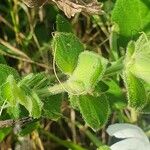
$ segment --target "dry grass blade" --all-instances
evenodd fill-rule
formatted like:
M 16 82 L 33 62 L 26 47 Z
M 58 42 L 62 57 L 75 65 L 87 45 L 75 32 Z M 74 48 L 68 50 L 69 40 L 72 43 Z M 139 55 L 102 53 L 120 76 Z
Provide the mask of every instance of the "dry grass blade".
M 27 6 L 32 8 L 35 7 L 42 7 L 40 6 L 44 5 L 44 3 L 48 0 L 23 0 L 23 1 Z
M 11 119 L 0 121 L 0 128 L 9 127 L 14 126 L 16 124 L 24 125 L 25 124 L 33 120 L 32 119 L 31 117 L 26 117 L 24 118 L 23 118 L 16 120 Z
M 30 59 L 27 55 L 18 49 L 14 47 L 7 42 L 2 39 L 0 39 L 0 44 L 4 45 L 5 46 L 9 49 L 16 54 L 25 58 Z

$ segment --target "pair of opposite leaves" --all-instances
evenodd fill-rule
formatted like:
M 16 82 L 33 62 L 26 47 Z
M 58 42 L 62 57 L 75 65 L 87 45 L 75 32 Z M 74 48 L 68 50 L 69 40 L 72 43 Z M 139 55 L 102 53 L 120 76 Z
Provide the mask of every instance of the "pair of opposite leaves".
M 76 13 L 83 12 L 84 12 L 92 14 L 96 14 L 100 12 L 101 11 L 101 7 L 102 5 L 98 2 L 96 1 L 98 0 L 51 0 L 49 1 L 54 2 L 59 8 L 60 9 L 63 11 L 64 11 L 65 15 L 69 18 L 73 17 Z M 48 1 L 50 0 L 24 0 L 23 1 L 27 6 L 32 8 L 35 7 L 39 7 L 43 5 Z

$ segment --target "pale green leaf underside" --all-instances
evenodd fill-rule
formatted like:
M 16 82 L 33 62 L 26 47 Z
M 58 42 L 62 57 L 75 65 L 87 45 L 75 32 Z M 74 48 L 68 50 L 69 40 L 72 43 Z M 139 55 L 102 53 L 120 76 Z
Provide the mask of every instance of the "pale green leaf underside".
M 145 81 L 145 82 L 150 83 L 150 66 L 149 68 L 150 62 L 150 42 L 144 33 L 143 33 L 136 42 L 131 42 L 128 44 L 127 51 L 126 59 L 125 61 L 126 69 L 136 76 L 136 77 L 140 78 Z
M 75 84 L 79 84 L 83 87 L 84 91 L 88 92 L 93 89 L 98 82 L 99 81 L 100 81 L 103 76 L 104 73 L 106 69 L 107 64 L 107 60 L 99 55 L 95 53 L 87 51 L 83 51 L 79 56 L 78 64 L 73 73 L 71 77 L 69 78 L 68 83 L 71 87 L 72 86 Z

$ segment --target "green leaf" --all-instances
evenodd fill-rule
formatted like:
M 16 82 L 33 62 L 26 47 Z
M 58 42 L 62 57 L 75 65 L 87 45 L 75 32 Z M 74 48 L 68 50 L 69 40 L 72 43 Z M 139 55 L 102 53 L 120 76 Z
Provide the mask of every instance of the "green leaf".
M 7 79 L 5 84 L 3 84 L 3 86 L 1 88 L 1 96 L 9 102 L 11 106 L 14 106 L 19 102 L 23 105 L 27 106 L 25 107 L 30 107 L 31 105 L 31 103 L 27 102 L 25 95 L 25 93 L 18 87 L 14 78 L 12 75 L 9 75 Z
M 69 32 L 67 33 L 71 32 L 72 34 L 73 31 L 70 23 L 66 18 L 59 14 L 58 13 L 56 20 L 56 28 L 58 32 Z
M 57 120 L 62 116 L 61 111 L 62 98 L 61 95 L 54 95 L 50 96 L 44 99 L 43 102 L 44 106 L 43 104 L 43 112 L 42 116 L 56 121 Z
M 29 74 L 26 76 L 20 81 L 19 81 L 18 85 L 20 86 L 24 86 L 24 85 L 31 89 L 32 89 L 36 90 L 41 89 L 45 87 L 50 85 L 51 83 L 49 78 L 48 75 L 43 72 L 34 74 L 33 73 Z
M 147 96 L 148 98 L 147 103 L 143 109 L 142 110 L 143 113 L 148 114 L 150 113 L 150 84 L 146 84 L 144 85 L 146 90 Z
M 0 64 L 7 64 L 5 59 L 1 54 L 0 57 Z
M 146 0 L 117 0 L 115 4 L 115 6 L 112 13 L 112 20 L 119 25 L 120 33 L 121 37 L 120 41 L 123 43 L 125 43 L 129 41 L 132 37 L 136 35 L 141 31 L 150 32 L 150 5 L 148 1 Z
M 74 70 L 77 64 L 78 57 L 81 52 L 84 51 L 84 47 L 83 45 L 75 35 L 71 33 L 67 33 L 57 32 L 54 37 L 53 40 L 52 46 L 53 50 L 54 58 L 58 67 L 63 73 L 71 75 Z
M 4 83 L 5 83 L 6 80 L 9 75 L 13 75 L 16 80 L 19 80 L 20 78 L 18 72 L 13 68 L 3 64 L 0 64 L 0 86 Z
M 147 98 L 145 89 L 143 84 L 142 81 L 141 81 L 135 76 L 130 72 L 125 72 L 124 77 L 124 79 L 127 91 L 129 105 L 134 108 L 140 110 L 147 104 Z
M 7 108 L 7 112 L 11 117 L 11 119 L 16 119 L 20 118 L 27 117 L 29 114 L 27 110 L 26 108 L 25 110 L 25 107 L 19 104 L 14 105 L 16 106 L 11 105 L 11 106 Z
M 84 120 L 85 120 L 85 121 L 93 130 L 97 130 L 101 128 L 107 121 L 109 116 L 110 109 L 109 108 L 109 104 L 107 99 L 105 95 L 101 95 L 100 97 L 95 97 L 88 95 L 84 96 L 79 96 L 79 108 Z
M 139 39 L 135 44 L 135 49 L 133 54 L 129 62 L 128 63 L 128 70 L 130 70 L 135 76 L 144 80 L 145 82 L 150 83 L 150 66 L 149 68 L 150 62 L 150 41 L 146 41 L 146 40 L 143 36 L 142 34 L 141 37 Z
M 100 146 L 97 150 L 112 150 L 106 145 L 102 145 L 104 146 Z
M 33 91 L 31 91 L 31 95 L 27 96 L 27 100 L 32 102 L 32 106 L 31 104 L 32 107 L 30 111 L 28 108 L 30 115 L 31 113 L 31 116 L 35 118 L 39 118 L 41 115 L 41 113 L 43 105 L 42 101 L 40 99 L 37 94 Z
M 79 57 L 78 64 L 71 77 L 69 78 L 68 83 L 72 89 L 74 89 L 80 93 L 84 91 L 87 92 L 90 92 L 96 85 L 101 79 L 102 78 L 104 73 L 106 69 L 107 64 L 107 60 L 99 55 L 93 52 L 85 51 L 79 55 Z M 77 89 L 79 87 L 82 89 Z M 79 91 L 79 90 L 83 90 L 83 91 Z
M 95 94 L 93 95 L 101 95 L 103 93 L 107 92 L 109 88 L 109 87 L 105 82 L 101 81 L 99 82 L 98 82 L 94 89 L 93 93 Z
M 4 128 L 0 129 L 0 142 L 3 141 L 4 138 L 10 133 L 12 129 L 10 128 Z
M 124 62 L 125 66 L 124 75 L 124 79 L 127 90 L 128 98 L 130 106 L 135 108 L 138 109 L 142 109 L 146 104 L 148 99 L 146 90 L 144 86 L 144 80 L 148 85 L 150 82 L 150 70 L 149 66 L 150 62 L 150 42 L 146 35 L 143 33 L 136 42 L 133 41 L 129 42 L 128 46 L 127 47 L 126 57 Z
M 108 80 L 110 79 L 104 81 L 109 87 L 108 91 L 106 93 L 108 99 L 111 107 L 113 109 L 121 109 L 121 110 L 126 107 L 127 103 L 125 100 L 126 100 L 124 94 L 123 96 L 123 92 L 119 86 L 114 80 Z
M 70 104 L 73 109 L 79 110 L 79 103 L 78 105 L 79 97 L 78 96 L 72 95 L 70 93 L 69 98 L 69 100 Z
M 7 81 L 1 88 L 1 95 L 3 99 L 7 100 L 7 101 L 12 108 L 10 109 L 17 107 L 18 104 L 20 104 L 24 106 L 29 112 L 32 117 L 36 118 L 40 117 L 41 113 L 42 106 L 42 102 L 41 101 L 35 92 L 31 90 L 24 86 L 24 89 L 22 86 L 22 88 L 17 85 L 15 80 L 14 79 L 12 75 L 9 75 L 6 81 Z M 19 112 L 18 107 L 18 111 L 14 111 L 17 113 L 15 116 L 20 113 Z
M 30 133 L 35 130 L 39 127 L 39 122 L 32 122 L 28 123 L 27 125 L 25 125 L 24 129 L 23 127 L 19 133 L 19 135 L 24 136 L 28 134 L 32 134 Z

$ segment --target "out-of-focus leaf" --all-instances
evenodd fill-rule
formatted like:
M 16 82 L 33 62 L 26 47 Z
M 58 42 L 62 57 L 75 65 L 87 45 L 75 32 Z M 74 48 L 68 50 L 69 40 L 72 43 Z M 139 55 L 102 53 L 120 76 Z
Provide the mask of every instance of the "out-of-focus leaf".
M 108 91 L 109 87 L 105 82 L 101 81 L 99 81 L 95 87 L 93 93 L 97 95 L 101 95 L 103 93 Z
M 7 64 L 5 59 L 1 54 L 0 57 L 0 64 Z
M 35 33 L 38 40 L 41 45 L 45 42 L 45 43 L 49 41 L 50 37 L 49 39 L 50 36 L 48 31 L 47 33 L 47 29 L 45 25 L 46 24 L 39 23 L 41 24 L 36 24 L 35 29 Z
M 0 84 L 1 86 L 4 82 L 5 83 L 6 80 L 9 75 L 13 75 L 15 79 L 15 80 L 19 80 L 20 78 L 18 72 L 13 68 L 3 64 L 0 64 Z
M 97 150 L 110 150 L 110 148 L 106 145 L 102 145 L 104 146 L 100 146 Z
M 32 122 L 28 123 L 24 128 L 23 127 L 19 133 L 19 135 L 24 136 L 28 134 L 32 134 L 30 133 L 35 130 L 39 127 L 39 122 Z
M 12 129 L 10 128 L 4 128 L 0 129 L 0 142 L 3 141 L 4 138 L 10 133 Z
M 112 13 L 112 20 L 116 23 L 118 24 L 120 31 L 121 38 L 119 39 L 121 43 L 126 44 L 129 40 L 135 36 L 141 31 L 150 32 L 150 3 L 146 0 L 117 0 L 115 4 L 115 6 Z
M 125 100 L 125 96 L 124 96 L 122 91 L 118 84 L 114 81 L 112 80 L 105 80 L 104 82 L 107 84 L 109 88 L 107 92 L 106 93 L 108 99 L 111 107 L 113 109 L 117 108 L 118 109 L 124 109 L 122 108 L 126 107 L 127 103 Z
M 50 96 L 44 99 L 43 102 L 44 106 L 43 104 L 43 111 L 42 115 L 43 117 L 47 117 L 48 118 L 56 121 L 57 120 L 61 117 L 62 113 L 61 115 L 61 109 L 62 99 L 61 95 L 53 95 L 51 96 Z
M 67 33 L 71 32 L 72 34 L 73 31 L 71 25 L 67 19 L 61 15 L 58 14 L 56 20 L 56 27 L 58 32 L 69 32 Z
M 77 110 L 79 110 L 79 106 L 78 101 L 79 101 L 79 97 L 74 95 L 69 95 L 69 100 L 71 107 Z

